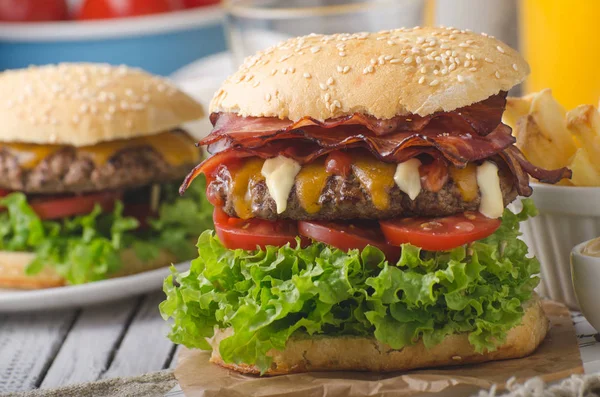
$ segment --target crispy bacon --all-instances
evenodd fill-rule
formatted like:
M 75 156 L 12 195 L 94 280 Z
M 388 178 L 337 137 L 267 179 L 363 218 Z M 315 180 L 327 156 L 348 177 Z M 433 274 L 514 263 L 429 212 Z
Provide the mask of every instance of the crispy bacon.
M 266 139 L 283 136 L 283 133 L 308 127 L 317 127 L 328 129 L 344 126 L 354 126 L 359 125 L 364 127 L 376 136 L 384 136 L 399 132 L 415 132 L 420 131 L 434 121 L 450 130 L 442 132 L 460 131 L 468 132 L 474 135 L 486 135 L 494 131 L 501 121 L 502 113 L 506 103 L 506 92 L 502 92 L 481 102 L 449 112 L 438 112 L 424 117 L 416 115 L 399 116 L 386 120 L 379 120 L 371 116 L 356 113 L 349 116 L 328 120 L 322 122 L 309 117 L 304 118 L 296 122 L 270 117 L 244 117 L 231 113 L 213 113 L 210 118 L 214 128 L 210 134 L 199 142 L 200 145 L 209 145 L 223 138 L 228 137 L 237 141 L 244 141 L 248 139 Z
M 515 140 L 510 133 L 510 128 L 500 123 L 495 130 L 487 136 L 474 135 L 459 132 L 449 133 L 437 128 L 428 127 L 418 133 L 410 132 L 398 132 L 381 138 L 359 126 L 350 126 L 339 129 L 325 130 L 318 127 L 283 132 L 276 136 L 260 139 L 249 138 L 241 140 L 232 138 L 220 140 L 208 146 L 209 152 L 215 154 L 225 149 L 234 148 L 265 158 L 275 157 L 281 153 L 302 163 L 313 161 L 317 157 L 336 150 L 363 147 L 383 161 L 400 162 L 412 157 L 417 153 L 431 148 L 439 150 L 446 159 L 461 168 L 468 162 L 486 158 L 512 145 Z

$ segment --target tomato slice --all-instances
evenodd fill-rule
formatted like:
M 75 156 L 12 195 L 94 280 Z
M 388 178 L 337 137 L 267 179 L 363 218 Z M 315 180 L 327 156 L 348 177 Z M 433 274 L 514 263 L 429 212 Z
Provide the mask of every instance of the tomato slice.
M 478 212 L 465 212 L 465 213 L 446 217 L 432 218 L 406 218 L 380 221 L 381 229 L 389 243 L 397 246 L 408 243 L 429 251 L 440 251 L 449 250 L 471 242 L 485 238 L 495 232 L 501 224 L 501 220 L 488 218 Z
M 104 212 L 109 212 L 114 209 L 115 201 L 122 199 L 122 192 L 110 191 L 73 196 L 55 197 L 36 197 L 28 200 L 29 204 L 42 220 L 50 220 L 64 218 L 72 216 L 89 214 L 98 203 Z
M 400 248 L 387 243 L 377 223 L 364 221 L 352 223 L 348 222 L 318 222 L 300 221 L 298 227 L 301 234 L 314 240 L 322 242 L 345 251 L 352 249 L 356 249 L 363 250 L 368 244 L 381 250 L 389 261 L 396 261 L 400 256 Z
M 216 233 L 223 245 L 229 249 L 233 249 L 256 250 L 257 246 L 263 249 L 267 246 L 275 246 L 279 247 L 290 243 L 291 246 L 296 246 L 296 237 L 299 236 L 296 221 L 269 221 L 255 218 L 246 220 L 229 216 L 220 208 L 215 208 L 213 214 L 213 219 L 215 226 Z M 302 240 L 302 246 L 308 245 L 308 240 Z

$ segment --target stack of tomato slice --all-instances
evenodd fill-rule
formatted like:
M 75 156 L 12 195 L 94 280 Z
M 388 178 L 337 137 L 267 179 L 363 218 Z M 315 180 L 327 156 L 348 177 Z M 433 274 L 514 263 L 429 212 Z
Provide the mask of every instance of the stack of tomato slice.
M 255 250 L 257 246 L 263 248 L 267 246 L 282 246 L 286 244 L 296 245 L 296 238 L 300 237 L 301 246 L 310 245 L 310 239 L 324 243 L 343 250 L 362 249 L 369 245 L 379 248 L 391 261 L 400 257 L 400 245 L 408 243 L 429 251 L 440 251 L 449 250 L 471 242 L 485 238 L 495 232 L 501 224 L 500 219 L 490 219 L 477 212 L 469 212 L 440 218 L 405 218 L 381 221 L 336 222 L 328 221 L 298 221 L 285 220 L 271 221 L 256 219 L 244 220 L 228 216 L 222 209 L 215 208 L 213 217 L 217 234 L 222 243 L 229 249 Z

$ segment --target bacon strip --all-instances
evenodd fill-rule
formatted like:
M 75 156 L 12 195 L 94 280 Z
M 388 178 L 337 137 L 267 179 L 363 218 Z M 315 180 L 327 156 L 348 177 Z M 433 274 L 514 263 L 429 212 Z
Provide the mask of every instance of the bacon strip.
M 250 138 L 261 139 L 268 139 L 293 130 L 309 127 L 319 127 L 327 129 L 331 129 L 342 126 L 363 126 L 377 136 L 385 136 L 399 132 L 416 132 L 422 130 L 431 123 L 435 121 L 442 123 L 452 131 L 467 131 L 475 135 L 486 135 L 490 133 L 500 124 L 506 101 L 506 92 L 502 92 L 481 102 L 449 112 L 439 112 L 423 117 L 415 115 L 398 116 L 388 120 L 379 120 L 373 117 L 356 113 L 352 115 L 322 122 L 309 117 L 304 118 L 296 122 L 270 117 L 244 117 L 231 113 L 212 113 L 211 118 L 214 128 L 210 134 L 199 142 L 200 145 L 209 145 L 225 137 L 243 141 Z

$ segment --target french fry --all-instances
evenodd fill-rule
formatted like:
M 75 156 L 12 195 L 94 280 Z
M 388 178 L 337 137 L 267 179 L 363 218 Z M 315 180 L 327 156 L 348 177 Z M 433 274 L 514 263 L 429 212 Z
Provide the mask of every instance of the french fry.
M 535 94 L 530 94 L 523 97 L 508 97 L 505 110 L 502 121 L 513 129 L 513 134 L 515 131 L 516 125 L 519 119 L 524 116 L 528 115 L 531 107 L 531 103 Z
M 583 148 L 579 148 L 576 152 L 568 166 L 573 172 L 571 182 L 576 186 L 600 186 L 600 173 L 592 163 L 588 151 Z
M 600 172 L 600 114 L 594 106 L 590 105 L 581 105 L 567 113 L 567 126 L 572 133 L 579 139 L 582 148 L 584 148 L 597 171 Z
M 530 116 L 533 117 L 542 133 L 555 145 L 555 149 L 545 154 L 547 156 L 557 155 L 562 159 L 569 158 L 574 155 L 577 148 L 571 133 L 567 128 L 566 121 L 566 113 L 564 109 L 553 97 L 550 89 L 546 89 L 533 96 L 530 111 Z M 559 165 L 565 166 L 566 162 Z
M 519 119 L 515 129 L 517 132 L 517 145 L 531 163 L 537 166 L 548 169 L 554 169 L 563 167 L 568 163 L 571 156 L 563 152 L 557 147 L 556 142 L 543 131 L 535 118 L 531 115 Z

